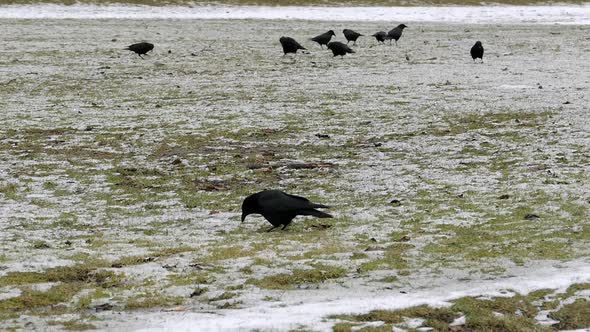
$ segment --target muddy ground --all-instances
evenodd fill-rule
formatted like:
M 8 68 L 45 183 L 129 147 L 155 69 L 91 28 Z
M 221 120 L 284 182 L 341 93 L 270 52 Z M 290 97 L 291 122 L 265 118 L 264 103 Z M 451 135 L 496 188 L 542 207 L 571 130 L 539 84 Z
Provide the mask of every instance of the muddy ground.
M 343 41 L 342 28 L 352 28 L 368 35 L 395 25 L 383 22 L 220 21 L 122 20 L 1 20 L 0 86 L 0 329 L 140 328 L 143 315 L 165 311 L 225 313 L 270 302 L 282 306 L 300 302 L 413 291 L 463 282 L 504 278 L 543 266 L 570 263 L 589 264 L 590 152 L 589 116 L 590 94 L 589 27 L 549 25 L 445 25 L 411 23 L 396 47 L 362 36 L 353 55 L 337 59 L 307 39 L 332 28 Z M 333 206 L 334 219 L 298 219 L 285 231 L 265 232 L 270 225 L 258 216 L 239 223 L 240 204 L 245 195 L 267 188 L 277 188 Z M 312 52 L 284 58 L 277 39 L 285 34 L 298 40 Z M 122 48 L 144 39 L 157 45 L 144 60 Z M 468 51 L 476 40 L 481 40 L 486 50 L 483 63 L 473 63 Z

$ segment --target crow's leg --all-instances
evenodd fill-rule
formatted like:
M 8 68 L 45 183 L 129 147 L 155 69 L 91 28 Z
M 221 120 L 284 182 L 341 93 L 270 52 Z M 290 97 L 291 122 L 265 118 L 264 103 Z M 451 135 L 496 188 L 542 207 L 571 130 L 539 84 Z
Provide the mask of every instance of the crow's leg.
M 288 224 L 284 224 L 284 225 L 281 229 L 281 230 L 285 230 L 290 223 L 286 223 Z
M 278 226 L 274 226 L 272 227 L 265 232 L 270 232 Z

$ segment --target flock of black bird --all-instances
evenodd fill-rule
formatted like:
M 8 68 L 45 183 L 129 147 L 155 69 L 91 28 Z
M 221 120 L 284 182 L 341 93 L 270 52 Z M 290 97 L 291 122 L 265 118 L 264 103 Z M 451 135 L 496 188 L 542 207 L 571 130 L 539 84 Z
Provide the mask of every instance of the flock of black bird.
M 320 218 L 332 218 L 332 215 L 317 210 L 317 208 L 330 208 L 325 205 L 312 203 L 306 198 L 285 193 L 279 190 L 265 190 L 246 197 L 242 205 L 242 212 L 241 221 L 243 222 L 249 214 L 260 214 L 274 226 L 267 231 L 271 231 L 277 227 L 283 225 L 282 229 L 286 228 L 297 215 L 308 215 Z M 347 45 L 352 41 L 355 46 L 357 39 L 364 34 L 348 29 L 344 29 L 343 34 L 347 40 L 347 44 L 338 41 L 330 42 L 331 38 L 336 35 L 332 29 L 309 40 L 319 43 L 322 50 L 324 45 L 336 56 L 343 56 L 349 53 L 356 53 Z M 377 41 L 383 43 L 394 40 L 396 45 L 407 25 L 401 24 L 388 32 L 380 31 L 372 35 Z M 295 53 L 299 50 L 308 50 L 292 38 L 282 36 L 279 40 L 282 46 L 284 54 Z M 141 57 L 154 49 L 154 45 L 147 42 L 143 42 L 130 45 L 126 48 Z M 477 58 L 483 60 L 484 49 L 481 42 L 477 41 L 470 51 L 474 63 Z
M 365 35 L 350 29 L 344 29 L 343 34 L 347 42 L 346 44 L 337 41 L 333 42 L 330 42 L 332 36 L 336 36 L 335 32 L 331 30 L 310 39 L 310 40 L 318 43 L 322 49 L 325 44 L 327 49 L 331 50 L 334 56 L 343 56 L 349 53 L 356 53 L 347 45 L 352 41 L 354 47 L 358 38 Z M 380 31 L 372 35 L 379 42 L 383 43 L 387 40 L 395 40 L 397 46 L 397 41 L 401 38 L 403 31 L 407 26 L 405 24 L 401 24 L 388 32 Z M 297 41 L 290 37 L 281 37 L 279 40 L 282 46 L 284 54 L 295 53 L 299 50 L 307 50 L 297 42 Z
M 332 36 L 336 36 L 335 32 L 331 30 L 310 39 L 310 40 L 318 43 L 322 49 L 324 45 L 332 52 L 334 57 L 339 56 L 343 57 L 347 54 L 356 52 L 347 45 L 352 41 L 354 47 L 358 38 L 365 35 L 350 29 L 344 29 L 343 34 L 347 41 L 346 44 L 336 41 L 330 42 Z M 378 42 L 385 43 L 386 40 L 390 40 L 390 45 L 394 39 L 396 46 L 398 41 L 401 37 L 404 29 L 408 27 L 404 24 L 400 24 L 388 32 L 380 31 L 372 35 Z M 299 50 L 308 50 L 292 38 L 283 36 L 279 40 L 283 49 L 284 55 L 291 53 L 295 54 Z M 141 42 L 129 46 L 125 49 L 135 53 L 143 59 L 142 55 L 146 54 L 154 49 L 154 45 L 147 42 Z M 478 58 L 483 62 L 484 49 L 481 42 L 477 41 L 470 51 L 470 53 L 474 61 Z

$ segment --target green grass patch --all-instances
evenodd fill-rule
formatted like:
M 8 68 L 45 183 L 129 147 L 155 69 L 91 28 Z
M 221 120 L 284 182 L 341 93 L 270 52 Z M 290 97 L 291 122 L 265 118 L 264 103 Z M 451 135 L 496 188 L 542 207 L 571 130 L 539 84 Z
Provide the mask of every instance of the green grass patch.
M 408 251 L 414 248 L 414 246 L 410 244 L 406 243 L 395 243 L 384 249 L 382 257 L 377 259 L 368 261 L 363 263 L 359 266 L 359 272 L 367 272 L 377 270 L 398 270 L 407 269 L 409 266 L 408 262 L 406 258 L 404 258 Z
M 24 285 L 38 283 L 54 282 L 71 283 L 86 283 L 96 285 L 105 288 L 113 287 L 119 284 L 122 280 L 123 276 L 107 270 L 97 270 L 98 267 L 89 267 L 82 265 L 74 265 L 76 266 L 57 267 L 48 269 L 43 272 L 12 272 L 0 277 L 0 286 L 15 285 Z
M 48 325 L 53 326 L 62 326 L 65 330 L 72 331 L 77 331 L 94 330 L 98 328 L 95 325 L 88 323 L 83 322 L 79 320 L 73 319 L 74 320 L 62 321 L 50 321 L 49 320 Z
M 249 257 L 255 254 L 255 252 L 253 249 L 247 248 L 240 246 L 231 246 L 229 247 L 220 247 L 212 248 L 208 256 L 205 257 L 201 260 L 204 262 L 214 262 L 218 261 L 238 258 L 245 257 Z
M 160 307 L 168 307 L 182 304 L 185 300 L 181 297 L 173 296 L 160 295 L 153 293 L 144 293 L 129 299 L 125 302 L 125 308 L 131 310 L 146 309 Z
M 85 285 L 79 281 L 74 283 L 61 284 L 54 286 L 47 291 L 43 292 L 34 290 L 29 287 L 23 287 L 22 292 L 19 296 L 3 300 L 0 300 L 0 312 L 22 312 L 30 310 L 33 310 L 70 301 Z
M 1 185 L 0 188 L 0 193 L 3 194 L 4 198 L 7 199 L 13 200 L 17 200 L 19 199 L 18 192 L 18 188 L 19 188 L 17 184 L 11 183 L 12 184 Z
M 264 277 L 260 279 L 250 279 L 246 282 L 262 288 L 269 289 L 293 289 L 295 285 L 306 283 L 318 283 L 340 278 L 346 276 L 346 270 L 342 268 L 317 264 L 313 269 L 295 269 L 290 273 L 283 273 Z
M 182 246 L 178 247 L 174 247 L 161 249 L 144 256 L 128 256 L 122 257 L 112 262 L 110 266 L 117 267 L 128 266 L 133 265 L 137 265 L 153 261 L 158 258 L 162 258 L 169 257 L 174 255 L 197 250 L 196 248 L 188 246 Z
M 549 317 L 560 322 L 553 326 L 560 330 L 568 330 L 590 328 L 590 300 L 583 298 L 575 300 L 575 302 L 565 305 L 557 311 L 549 313 Z
M 400 310 L 374 310 L 366 314 L 354 315 L 337 315 L 331 316 L 328 318 L 358 322 L 374 322 L 379 321 L 391 324 L 399 324 L 404 322 L 405 318 L 420 318 L 425 320 L 424 326 L 434 327 L 433 325 L 449 324 L 461 315 L 449 308 L 434 308 L 423 305 Z

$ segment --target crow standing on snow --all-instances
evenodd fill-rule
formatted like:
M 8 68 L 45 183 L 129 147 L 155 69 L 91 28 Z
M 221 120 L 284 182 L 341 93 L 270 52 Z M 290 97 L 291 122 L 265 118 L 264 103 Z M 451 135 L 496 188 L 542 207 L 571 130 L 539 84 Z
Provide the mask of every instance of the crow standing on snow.
M 241 221 L 243 222 L 249 214 L 260 214 L 274 226 L 267 231 L 269 232 L 278 226 L 283 225 L 282 229 L 285 229 L 297 215 L 309 215 L 321 218 L 332 218 L 332 215 L 316 210 L 316 208 L 329 208 L 326 205 L 311 203 L 308 199 L 301 197 L 285 193 L 279 190 L 265 190 L 246 197 L 242 205 L 242 212 Z
M 481 41 L 477 41 L 473 47 L 471 48 L 470 53 L 472 57 L 474 62 L 476 58 L 480 58 L 483 64 L 483 59 L 484 49 L 482 45 Z
M 323 50 L 323 45 L 327 45 L 330 41 L 332 36 L 335 36 L 335 34 L 333 30 L 329 30 L 329 31 L 315 37 L 311 38 L 311 40 L 317 42 L 321 47 Z
M 384 42 L 387 38 L 387 33 L 383 31 L 379 31 L 372 35 L 378 42 L 380 42 L 384 43 Z
M 348 53 L 355 53 L 355 51 L 353 50 L 345 44 L 340 42 L 331 42 L 327 44 L 327 48 L 331 50 L 332 50 L 334 57 L 338 56 L 338 55 L 342 56 L 342 57 Z
M 127 47 L 126 50 L 129 50 L 136 53 L 137 54 L 143 59 L 142 54 L 147 54 L 149 51 L 153 50 L 154 46 L 153 44 L 146 42 L 143 42 L 139 43 L 133 44 Z
M 400 38 L 402 35 L 404 28 L 408 27 L 404 24 L 401 24 L 396 27 L 388 32 L 387 37 L 389 40 L 390 38 L 390 45 L 392 39 L 395 40 L 397 47 L 397 42 Z
M 344 28 L 343 33 L 347 41 L 347 45 L 350 41 L 353 41 L 353 45 L 356 45 L 356 39 L 357 41 L 358 37 L 363 36 L 363 35 L 355 31 L 349 29 L 345 29 Z
M 306 50 L 306 48 L 305 48 L 292 38 L 288 37 L 281 37 L 279 40 L 282 46 L 284 54 L 285 55 L 289 53 L 296 53 L 298 49 L 299 50 Z

